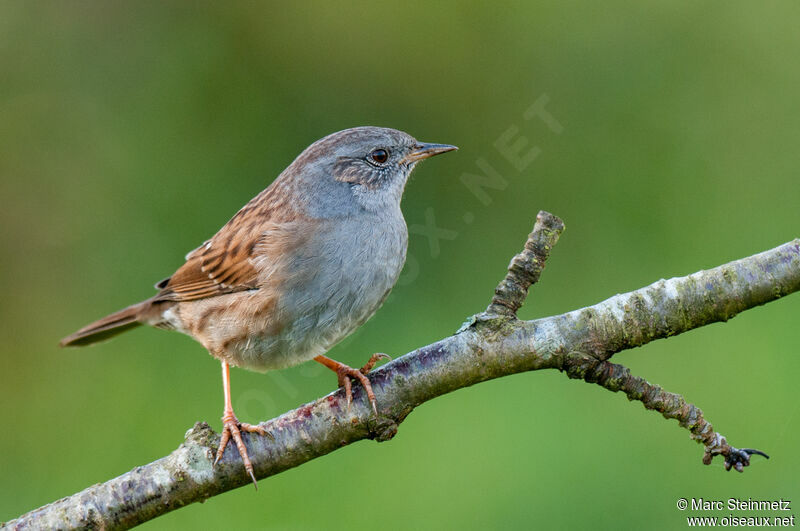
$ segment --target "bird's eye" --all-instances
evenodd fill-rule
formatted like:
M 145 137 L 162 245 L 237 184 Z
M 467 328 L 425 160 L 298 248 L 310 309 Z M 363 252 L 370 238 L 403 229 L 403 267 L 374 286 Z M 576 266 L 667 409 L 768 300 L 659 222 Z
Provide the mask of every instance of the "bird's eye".
M 369 155 L 369 160 L 378 164 L 382 164 L 386 163 L 389 157 L 388 151 L 384 149 L 374 149 Z

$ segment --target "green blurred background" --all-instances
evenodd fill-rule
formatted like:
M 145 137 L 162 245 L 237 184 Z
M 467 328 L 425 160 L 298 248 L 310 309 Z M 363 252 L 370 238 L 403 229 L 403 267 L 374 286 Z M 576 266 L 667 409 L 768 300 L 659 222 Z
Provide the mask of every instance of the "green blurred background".
M 0 411 L 0 520 L 5 520 L 169 453 L 198 419 L 219 429 L 222 401 L 218 363 L 181 334 L 142 329 L 91 349 L 62 351 L 56 341 L 94 319 L 153 293 L 150 286 L 182 264 L 182 256 L 216 230 L 311 142 L 333 131 L 365 123 L 403 129 L 423 140 L 457 144 L 461 151 L 424 163 L 413 175 L 402 205 L 409 225 L 425 225 L 427 212 L 448 235 L 432 247 L 425 235 L 411 234 L 407 272 L 382 311 L 330 355 L 356 365 L 376 350 L 399 355 L 453 333 L 466 316 L 484 309 L 511 256 L 519 250 L 540 208 L 562 216 L 568 227 L 521 317 L 534 318 L 568 311 L 663 278 L 687 274 L 774 247 L 800 235 L 800 182 L 797 169 L 800 116 L 800 6 L 795 2 L 529 2 L 489 4 L 457 2 L 329 3 L 5 2 L 0 3 L 0 250 L 2 407 Z M 675 423 L 607 391 L 548 372 L 522 374 L 462 390 L 419 407 L 389 444 L 362 442 L 275 477 L 164 516 L 144 526 L 151 529 L 236 527 L 241 529 L 484 528 L 685 528 L 685 515 L 675 508 L 677 497 L 789 499 L 800 505 L 798 378 L 800 374 L 800 294 L 742 315 L 614 358 L 696 404 L 733 444 L 764 449 L 773 459 L 756 459 L 743 476 L 701 464 L 702 449 Z M 265 420 L 333 390 L 336 378 L 320 367 L 303 366 L 265 375 L 233 370 L 234 406 L 243 421 Z M 488 206 L 461 184 L 482 158 L 503 175 L 505 189 L 488 190 Z M 520 172 L 494 146 L 513 127 L 541 153 Z M 522 114 L 543 95 L 562 132 Z

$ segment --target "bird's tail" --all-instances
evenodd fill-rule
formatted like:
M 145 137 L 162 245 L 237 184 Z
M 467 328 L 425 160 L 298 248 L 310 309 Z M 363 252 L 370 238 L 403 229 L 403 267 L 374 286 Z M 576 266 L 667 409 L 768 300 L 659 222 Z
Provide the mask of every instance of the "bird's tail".
M 82 346 L 105 340 L 142 324 L 141 319 L 152 305 L 152 300 L 147 300 L 140 303 L 133 305 L 103 318 L 84 327 L 61 340 L 59 344 L 61 347 L 70 346 Z

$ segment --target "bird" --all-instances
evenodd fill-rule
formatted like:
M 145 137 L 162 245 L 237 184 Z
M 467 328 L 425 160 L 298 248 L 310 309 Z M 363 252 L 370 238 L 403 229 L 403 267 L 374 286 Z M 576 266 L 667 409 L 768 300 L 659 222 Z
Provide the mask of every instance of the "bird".
M 221 438 L 214 465 L 220 460 L 231 438 L 253 483 L 258 486 L 241 432 L 270 436 L 264 427 L 240 422 L 233 411 L 230 388 L 230 366 L 261 372 L 287 368 L 313 359 L 336 373 L 339 386 L 345 388 L 348 407 L 352 401 L 352 379 L 358 380 L 365 390 L 374 414 L 378 414 L 374 392 L 366 375 L 385 354 L 373 354 L 362 368 L 358 370 L 323 355 L 363 324 L 382 306 L 401 273 L 407 253 L 408 229 L 399 204 L 410 174 L 420 160 L 458 149 L 452 145 L 420 142 L 405 132 L 385 127 L 361 126 L 333 133 L 309 145 L 270 185 L 241 208 L 216 234 L 186 255 L 184 264 L 172 275 L 156 284 L 157 294 L 94 322 L 61 340 L 60 346 L 82 346 L 102 341 L 141 325 L 177 331 L 196 339 L 221 364 L 224 401 Z

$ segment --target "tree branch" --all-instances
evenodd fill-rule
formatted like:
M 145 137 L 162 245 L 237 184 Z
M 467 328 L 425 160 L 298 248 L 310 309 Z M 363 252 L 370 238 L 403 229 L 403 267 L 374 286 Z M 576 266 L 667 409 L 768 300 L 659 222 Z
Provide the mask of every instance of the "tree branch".
M 554 368 L 614 391 L 623 391 L 630 398 L 675 420 L 706 448 L 703 462 L 709 464 L 715 455 L 723 455 L 726 468 L 744 469 L 755 450 L 733 448 L 704 418 L 701 411 L 678 396 L 631 374 L 627 368 L 607 361 L 617 352 L 735 316 L 739 312 L 766 303 L 800 289 L 800 238 L 765 252 L 686 277 L 661 280 L 649 286 L 573 312 L 532 321 L 519 321 L 515 316 L 529 288 L 538 279 L 548 255 L 564 227 L 560 219 L 542 211 L 523 251 L 512 260 L 507 277 L 501 282 L 487 311 L 470 318 L 456 334 L 400 357 L 369 375 L 379 406 L 379 417 L 375 419 L 359 385 L 354 390 L 354 402 L 348 410 L 342 389 L 262 424 L 275 439 L 243 433 L 258 479 L 269 477 L 362 439 L 389 440 L 415 407 L 440 395 L 487 380 L 525 371 Z M 186 435 L 185 441 L 170 455 L 98 485 L 35 510 L 5 524 L 3 529 L 64 528 L 126 529 L 170 511 L 250 483 L 235 448 L 229 448 L 216 468 L 211 467 L 220 437 L 205 423 L 197 423 Z

